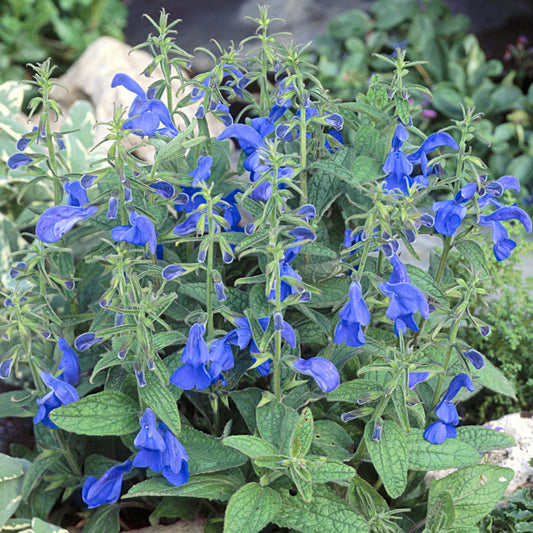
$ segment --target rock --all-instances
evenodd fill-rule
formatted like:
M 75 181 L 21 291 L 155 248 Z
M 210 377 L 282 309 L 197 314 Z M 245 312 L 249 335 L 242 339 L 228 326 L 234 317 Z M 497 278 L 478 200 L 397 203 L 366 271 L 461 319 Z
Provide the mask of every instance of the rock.
M 490 428 L 501 430 L 512 436 L 516 443 L 514 447 L 494 451 L 485 455 L 482 462 L 510 468 L 516 473 L 505 491 L 505 497 L 509 496 L 519 489 L 533 487 L 533 467 L 528 463 L 533 456 L 533 419 L 530 415 L 524 416 L 520 413 L 512 413 L 487 424 Z M 457 469 L 449 469 L 447 470 L 431 471 L 426 474 L 426 483 L 429 487 L 430 481 L 441 479 Z
M 163 78 L 159 66 L 149 79 L 141 74 L 151 61 L 151 55 L 142 50 L 132 51 L 132 47 L 110 37 L 101 37 L 92 43 L 82 55 L 57 82 L 68 90 L 58 86 L 53 89 L 52 96 L 65 110 L 78 100 L 87 100 L 93 105 L 97 122 L 105 123 L 113 118 L 114 106 L 119 105 L 128 109 L 136 95 L 121 86 L 112 88 L 111 83 L 114 76 L 120 72 L 132 77 L 145 91 L 155 80 Z M 223 124 L 208 114 L 208 122 L 211 135 L 216 136 L 224 130 Z M 107 126 L 101 124 L 95 126 L 95 142 L 101 141 L 107 133 Z M 194 116 L 198 103 L 180 109 L 191 120 Z M 185 124 L 180 115 L 175 115 L 176 126 L 181 130 Z M 181 99 L 192 90 L 190 86 L 180 92 L 176 100 Z M 144 147 L 140 156 L 149 160 L 149 151 L 151 147 Z M 130 138 L 133 145 L 139 144 L 142 138 L 131 134 Z M 181 89 L 177 79 L 174 84 L 175 94 Z

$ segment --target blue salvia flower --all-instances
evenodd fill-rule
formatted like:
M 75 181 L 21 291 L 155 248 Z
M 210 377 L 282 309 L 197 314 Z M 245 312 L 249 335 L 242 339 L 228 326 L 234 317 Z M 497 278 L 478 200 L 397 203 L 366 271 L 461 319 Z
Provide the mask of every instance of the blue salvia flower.
M 83 351 L 87 349 L 93 345 L 103 340 L 102 336 L 98 338 L 94 332 L 87 332 L 80 335 L 76 338 L 74 343 L 75 347 L 78 351 Z
M 13 362 L 13 358 L 10 358 L 1 362 L 0 363 L 0 378 L 3 379 L 7 379 L 10 375 L 11 370 Z
M 75 387 L 80 383 L 80 365 L 79 360 L 76 354 L 63 337 L 58 338 L 58 346 L 63 355 L 60 361 L 59 369 L 62 373 L 59 378 Z
M 340 377 L 337 369 L 331 361 L 320 357 L 313 357 L 308 359 L 298 359 L 291 363 L 292 367 L 299 372 L 313 377 L 317 384 L 323 392 L 330 392 L 338 387 L 340 383 Z
M 142 246 L 148 244 L 151 255 L 156 253 L 156 232 L 153 224 L 148 218 L 138 214 L 133 210 L 129 215 L 129 219 L 130 225 L 125 225 L 117 226 L 111 230 L 111 238 L 116 241 L 124 241 L 135 245 Z
M 118 198 L 115 196 L 111 196 L 108 202 L 108 210 L 106 214 L 106 218 L 111 219 L 115 219 L 117 218 L 118 210 Z
M 424 381 L 428 379 L 430 372 L 409 372 L 408 379 L 408 385 L 409 389 L 413 390 L 415 386 L 419 383 Z
M 188 457 L 185 449 L 166 424 L 160 421 L 158 427 L 164 439 L 165 447 L 162 456 L 162 464 L 163 462 L 162 474 L 170 483 L 176 486 L 180 486 L 186 483 L 189 479 L 188 462 Z
M 166 181 L 159 181 L 148 186 L 153 190 L 151 191 L 157 194 L 166 199 L 172 199 L 175 195 L 175 190 L 172 184 Z
M 26 272 L 25 271 L 27 266 L 25 262 L 18 262 L 16 266 L 11 268 L 9 272 L 9 275 L 11 279 L 16 279 L 20 273 Z
M 500 261 L 507 259 L 510 255 L 512 251 L 516 246 L 516 242 L 510 239 L 506 230 L 501 222 L 508 220 L 517 220 L 522 223 L 525 230 L 529 233 L 532 231 L 532 226 L 531 219 L 524 210 L 515 206 L 503 206 L 488 215 L 481 215 L 477 223 L 482 226 L 492 227 L 493 252 L 497 260 Z
M 9 157 L 7 163 L 8 168 L 13 169 L 17 169 L 23 166 L 31 164 L 33 161 L 33 159 L 25 154 L 21 153 L 16 153 Z
M 227 371 L 234 367 L 234 361 L 233 352 L 230 343 L 224 338 L 213 341 L 210 345 L 210 356 L 211 364 L 209 370 L 212 380 L 212 384 L 222 379 L 222 384 L 226 386 L 226 381 L 221 371 Z
M 453 200 L 446 200 L 433 203 L 433 210 L 436 214 L 434 224 L 435 229 L 443 235 L 453 235 L 459 227 L 467 213 L 467 209 L 465 203 L 472 199 L 477 190 L 477 183 L 470 183 L 460 189 L 455 196 Z
M 465 356 L 471 363 L 476 369 L 482 369 L 485 365 L 485 361 L 483 355 L 475 349 L 470 349 L 463 352 Z
M 89 206 L 85 207 L 89 202 L 86 190 L 81 185 L 79 181 L 65 183 L 64 190 L 68 194 L 66 206 L 54 206 L 46 210 L 40 217 L 36 225 L 36 234 L 38 239 L 43 242 L 52 243 L 59 241 L 63 235 L 69 231 L 79 221 L 88 219 L 97 213 L 99 207 L 93 206 Z
M 162 272 L 162 276 L 166 281 L 170 281 L 186 273 L 186 269 L 176 264 L 172 264 L 165 267 Z
M 234 320 L 238 327 L 228 333 L 224 338 L 226 342 L 233 345 L 237 345 L 241 350 L 250 345 L 250 354 L 254 362 L 256 361 L 254 355 L 262 355 L 252 336 L 251 327 L 247 318 L 243 317 Z M 285 321 L 283 321 L 283 328 L 281 331 L 282 338 L 285 339 L 291 348 L 296 348 L 296 337 L 293 328 Z M 270 371 L 271 360 L 269 359 L 256 367 L 260 375 L 267 375 Z M 263 331 L 266 331 L 271 318 L 266 317 L 257 319 Z
M 117 73 L 114 77 L 111 84 L 111 87 L 123 86 L 130 91 L 136 94 L 136 96 L 130 107 L 128 115 L 130 118 L 124 125 L 125 129 L 133 130 L 135 135 L 152 137 L 158 134 L 172 138 L 176 136 L 179 132 L 174 125 L 168 109 L 162 101 L 150 98 L 151 94 L 148 95 L 137 82 L 127 75 L 122 73 Z
M 166 447 L 163 437 L 158 431 L 156 425 L 156 419 L 155 415 L 151 409 L 147 408 L 140 420 L 141 429 L 137 434 L 134 441 L 134 446 L 139 450 L 133 460 L 133 466 L 140 467 L 148 467 L 155 472 L 160 472 L 163 467 L 163 453 Z
M 446 132 L 438 132 L 431 135 L 425 140 L 416 152 L 407 156 L 403 153 L 402 148 L 403 144 L 408 140 L 409 134 L 406 128 L 402 124 L 398 124 L 394 133 L 389 153 L 383 167 L 384 172 L 388 175 L 385 179 L 383 186 L 384 190 L 403 194 L 405 196 L 409 195 L 409 190 L 416 181 L 411 176 L 414 164 L 421 164 L 423 172 L 422 176 L 418 176 L 416 182 L 421 186 L 427 186 L 427 176 L 431 173 L 431 169 L 428 169 L 427 156 L 430 152 L 439 147 L 445 146 L 449 146 L 454 149 L 458 149 L 458 146 L 454 139 Z
M 464 387 L 470 391 L 474 391 L 474 386 L 469 376 L 464 373 L 462 373 L 453 378 L 443 398 L 435 408 L 435 414 L 440 419 L 433 423 L 424 431 L 424 439 L 433 444 L 442 444 L 448 438 L 455 438 L 457 434 L 456 427 L 459 422 L 459 417 L 456 409 L 452 401 L 458 393 Z
M 88 477 L 82 488 L 82 495 L 83 501 L 87 504 L 90 509 L 104 504 L 111 504 L 117 502 L 120 496 L 122 485 L 122 476 L 130 471 L 132 467 L 132 462 L 128 460 L 123 463 L 112 467 L 103 474 L 98 480 L 93 476 Z
M 63 380 L 54 378 L 49 372 L 41 372 L 41 377 L 43 381 L 51 390 L 45 397 L 36 399 L 38 405 L 40 406 L 33 422 L 35 424 L 40 422 L 49 427 L 54 428 L 59 427 L 50 420 L 49 415 L 51 411 L 63 405 L 67 405 L 79 400 L 76 389 L 71 385 Z
M 334 339 L 334 343 L 339 344 L 346 342 L 347 346 L 355 347 L 364 345 L 366 341 L 361 327 L 368 325 L 370 321 L 370 314 L 367 306 L 362 297 L 361 287 L 358 282 L 352 281 L 349 291 L 349 297 L 348 301 L 339 314 L 340 321 L 335 330 Z
M 429 317 L 429 308 L 425 297 L 421 290 L 411 283 L 406 268 L 395 253 L 390 259 L 393 270 L 388 282 L 379 283 L 378 287 L 384 295 L 392 298 L 385 314 L 393 321 L 396 335 L 405 334 L 407 327 L 417 332 L 419 329 L 413 317 L 419 310 L 422 317 L 426 319 Z
M 191 328 L 189 334 L 188 341 L 181 356 L 181 361 L 183 365 L 173 372 L 170 378 L 170 382 L 180 388 L 186 390 L 190 390 L 194 388 L 202 390 L 208 387 L 212 382 L 212 378 L 206 366 L 209 363 L 210 357 L 209 349 L 203 337 L 205 330 L 205 325 L 201 323 L 196 323 Z

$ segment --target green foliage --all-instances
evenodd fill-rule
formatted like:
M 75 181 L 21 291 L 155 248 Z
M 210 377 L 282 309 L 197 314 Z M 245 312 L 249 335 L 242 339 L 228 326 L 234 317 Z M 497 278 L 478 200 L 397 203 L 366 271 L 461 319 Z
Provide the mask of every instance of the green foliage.
M 109 35 L 123 40 L 122 28 L 127 24 L 127 10 L 123 3 L 118 0 L 98 0 L 94 1 L 82 0 L 5 0 L 0 7 L 0 82 L 25 78 L 25 64 L 42 61 L 51 56 L 56 64 L 64 68 L 75 60 L 87 47 L 90 43 L 102 35 Z
M 349 101 L 356 98 L 362 102 L 361 93 L 366 91 L 371 74 L 376 72 L 388 76 L 383 63 L 374 54 L 394 54 L 396 49 L 407 47 L 410 61 L 420 61 L 406 78 L 409 82 L 431 88 L 432 99 L 414 95 L 418 110 L 410 114 L 417 126 L 428 134 L 441 128 L 447 119 L 461 119 L 464 107 L 473 107 L 485 116 L 478 123 L 479 132 L 473 146 L 473 154 L 483 159 L 487 165 L 487 172 L 495 178 L 510 174 L 516 176 L 525 187 L 521 198 L 531 195 L 533 188 L 531 178 L 533 167 L 533 81 L 527 74 L 532 54 L 519 39 L 516 45 L 509 43 L 507 55 L 514 58 L 513 64 L 507 56 L 505 64 L 496 59 L 488 60 L 475 35 L 468 33 L 469 19 L 465 14 L 453 15 L 443 1 L 378 0 L 372 4 L 370 15 L 356 8 L 340 14 L 329 22 L 327 34 L 316 38 L 310 53 L 311 60 L 320 68 L 317 76 L 325 87 L 336 97 Z

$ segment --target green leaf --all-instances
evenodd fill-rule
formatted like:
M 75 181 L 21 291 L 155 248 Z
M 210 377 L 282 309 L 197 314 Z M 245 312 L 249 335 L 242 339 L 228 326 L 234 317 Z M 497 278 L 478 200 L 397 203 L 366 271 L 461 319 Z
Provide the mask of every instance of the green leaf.
M 261 399 L 262 395 L 261 389 L 250 387 L 252 388 L 248 388 L 230 392 L 230 396 L 244 420 L 251 433 L 255 433 L 256 427 L 256 415 L 255 410 Z
M 338 461 L 324 457 L 308 456 L 305 461 L 305 468 L 309 471 L 313 483 L 324 483 L 345 480 L 350 480 L 355 474 L 355 468 Z
M 217 474 L 204 474 L 192 475 L 184 485 L 178 486 L 173 485 L 167 481 L 164 477 L 154 477 L 146 480 L 133 486 L 123 498 L 177 496 L 199 498 L 203 498 L 211 500 L 228 501 L 243 483 L 242 476 L 225 473 L 219 473 Z
M 385 500 L 377 491 L 374 487 L 362 478 L 355 474 L 347 491 L 348 502 L 357 509 L 363 512 L 367 512 L 369 501 L 377 515 L 389 511 L 389 508 Z
M 353 173 L 348 169 L 341 164 L 335 162 L 330 160 L 318 160 L 311 163 L 308 167 L 310 168 L 317 169 L 323 173 L 334 176 L 339 179 L 353 185 L 356 183 Z
M 484 279 L 488 279 L 490 275 L 487 266 L 487 262 L 484 250 L 479 243 L 471 240 L 464 240 L 455 244 L 455 248 L 459 251 L 464 258 L 469 261 L 474 270 L 480 273 Z
M 455 468 L 467 466 L 480 462 L 480 455 L 473 447 L 457 439 L 447 439 L 443 444 L 432 444 L 425 440 L 423 436 L 424 430 L 412 428 L 410 433 L 405 433 L 405 438 L 409 455 L 409 468 L 415 470 L 442 470 L 450 468 Z
M 353 447 L 353 440 L 343 427 L 333 421 L 327 420 L 318 420 L 314 422 L 314 432 L 312 446 L 314 453 L 318 453 L 326 455 L 330 458 L 342 461 L 350 459 L 354 454 L 350 452 L 350 448 Z
M 418 267 L 408 264 L 406 267 L 412 283 L 417 287 L 426 295 L 434 299 L 438 302 L 447 307 L 449 307 L 448 299 L 444 293 L 430 275 Z
M 354 404 L 358 398 L 370 392 L 383 392 L 383 386 L 379 383 L 374 381 L 363 379 L 356 379 L 349 382 L 341 383 L 338 388 L 328 393 L 327 399 L 330 401 L 344 401 Z
M 282 404 L 274 400 L 272 400 L 267 403 L 257 408 L 256 413 L 257 427 L 261 436 L 283 454 L 288 456 L 291 439 L 299 419 L 297 411 Z
M 82 533 L 117 533 L 120 531 L 119 512 L 119 506 L 113 505 L 104 505 L 99 508 L 91 515 L 84 528 Z
M 477 371 L 473 382 L 478 383 L 491 390 L 509 397 L 516 401 L 518 401 L 516 397 L 516 391 L 514 386 L 507 378 L 503 372 L 492 364 L 489 359 L 485 358 L 485 366 L 481 369 Z
M 308 202 L 314 205 L 317 212 L 316 221 L 318 223 L 334 201 L 341 193 L 339 186 L 338 178 L 332 173 L 325 169 L 321 168 L 315 173 L 311 177 L 308 183 Z M 345 148 L 337 151 L 329 160 L 320 163 L 331 163 L 332 167 L 340 167 L 344 169 L 339 172 L 347 172 L 346 168 L 346 164 L 353 156 L 350 149 Z
M 154 372 L 148 372 L 146 375 L 146 386 L 139 388 L 139 394 L 146 404 L 152 409 L 159 419 L 165 423 L 177 437 L 181 430 L 181 423 L 176 401 L 167 386 L 163 385 L 160 380 Z
M 32 519 L 31 528 L 29 531 L 32 533 L 70 533 L 65 529 L 61 527 L 44 521 L 36 517 Z M 109 529 L 110 533 L 113 531 Z
M 367 524 L 361 515 L 353 508 L 324 485 L 316 485 L 313 489 L 313 500 L 308 504 L 298 494 L 294 496 L 286 490 L 281 489 L 281 507 L 272 521 L 279 526 L 293 529 L 305 533 L 329 532 L 342 533 L 368 533 L 369 529 Z
M 292 479 L 299 493 L 302 498 L 306 503 L 310 503 L 312 499 L 312 493 L 313 485 L 310 473 L 307 468 L 296 463 L 293 463 L 290 467 L 289 471 Z
M 37 457 L 34 460 L 26 473 L 22 487 L 22 499 L 26 503 L 30 492 L 37 486 L 46 470 L 52 466 L 61 455 L 61 451 L 57 450 L 46 450 Z
M 51 420 L 61 428 L 72 433 L 100 436 L 109 435 L 125 435 L 139 430 L 139 424 L 138 405 L 132 398 L 119 391 L 106 390 L 83 398 L 78 401 L 53 410 L 50 415 Z
M 180 434 L 179 440 L 186 449 L 189 459 L 189 471 L 191 475 L 195 474 L 212 472 L 222 470 L 227 470 L 244 464 L 247 460 L 246 456 L 233 449 L 223 445 L 221 441 L 207 434 L 189 427 L 183 427 Z
M 222 441 L 224 445 L 232 447 L 251 458 L 262 456 L 275 455 L 279 452 L 272 444 L 258 437 L 247 435 L 236 435 L 232 436 L 228 436 Z
M 320 290 L 321 294 L 313 294 L 310 301 L 306 305 L 316 308 L 332 308 L 339 305 L 341 302 L 346 300 L 346 295 L 348 294 L 349 286 L 351 282 L 348 276 L 341 278 L 337 278 L 334 280 L 316 284 L 316 288 Z
M 23 476 L 31 464 L 27 461 L 22 459 L 16 459 L 4 454 L 0 454 L 0 530 L 19 506 L 22 499 Z
M 426 526 L 429 531 L 437 533 L 442 531 L 447 527 L 453 525 L 455 518 L 455 511 L 453 501 L 451 495 L 448 491 L 442 491 L 437 494 L 433 502 L 433 506 L 428 509 L 428 513 Z
M 313 437 L 313 418 L 310 407 L 306 407 L 302 412 L 293 433 L 290 445 L 290 453 L 291 457 L 295 458 L 299 456 L 305 456 L 309 450 Z
M 388 494 L 393 498 L 399 497 L 405 489 L 407 482 L 408 460 L 408 451 L 404 434 L 396 424 L 389 420 L 384 420 L 380 440 L 373 440 L 372 437 L 374 426 L 372 422 L 366 425 L 364 434 L 365 442 L 373 464 L 379 475 Z
M 255 533 L 261 531 L 266 525 L 270 523 L 278 511 L 281 505 L 281 495 L 269 487 L 263 487 L 256 483 L 248 483 L 242 487 L 231 497 L 226 510 L 224 524 L 224 533 Z
M 494 508 L 498 502 L 502 499 L 507 486 L 514 476 L 514 470 L 493 465 L 482 464 L 462 468 L 437 481 L 433 481 L 430 487 L 428 503 L 428 509 L 433 509 L 438 495 L 443 491 L 450 492 L 455 509 L 455 516 L 454 527 L 465 527 L 474 525 Z
M 361 125 L 357 131 L 353 148 L 356 156 L 367 156 L 372 157 L 375 153 L 376 146 L 379 141 L 379 133 L 377 129 L 365 125 Z
M 408 100 L 404 99 L 400 96 L 395 96 L 396 109 L 399 117 L 403 124 L 407 125 L 410 121 L 409 110 L 409 104 Z
M 515 442 L 512 436 L 506 433 L 489 428 L 480 426 L 465 426 L 457 428 L 456 440 L 464 442 L 473 447 L 478 453 L 487 452 L 493 450 L 511 447 L 515 446 Z
M 383 175 L 383 162 L 371 157 L 364 155 L 362 155 L 355 158 L 352 168 L 353 182 L 354 185 L 363 185 L 369 181 L 377 179 L 379 176 Z

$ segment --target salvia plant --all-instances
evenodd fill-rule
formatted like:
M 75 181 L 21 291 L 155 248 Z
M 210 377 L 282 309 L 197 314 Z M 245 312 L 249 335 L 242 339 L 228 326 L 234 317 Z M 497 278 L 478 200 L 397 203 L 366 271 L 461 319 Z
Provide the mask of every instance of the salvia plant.
M 26 245 L 14 255 L 3 297 L 1 378 L 26 384 L 25 390 L 2 396 L 3 416 L 33 416 L 36 450 L 15 446 L 10 457 L 2 456 L 2 471 L 11 470 L 11 494 L 19 495 L 1 518 L 13 526 L 47 519 L 56 502 L 68 502 L 85 517 L 85 531 L 120 531 L 119 510 L 137 505 L 151 511 L 151 519 L 204 516 L 207 531 L 400 532 L 476 532 L 478 523 L 502 498 L 513 471 L 484 462 L 484 452 L 514 445 L 509 435 L 486 427 L 462 426 L 456 402 L 484 387 L 515 396 L 505 376 L 463 339 L 465 331 L 494 336 L 488 323 L 474 313 L 491 293 L 486 254 L 505 262 L 516 245 L 507 232 L 517 224 L 531 232 L 531 220 L 513 201 L 520 184 L 513 176 L 487 176 L 484 163 L 469 151 L 479 116 L 470 108 L 447 128 L 426 137 L 410 120 L 410 94 L 430 94 L 423 85 L 409 85 L 404 76 L 415 66 L 402 51 L 380 58 L 393 74 L 389 83 L 376 76 L 355 102 L 332 102 L 303 58 L 304 47 L 280 43 L 267 9 L 260 7 L 256 33 L 239 49 L 221 50 L 211 71 L 186 82 L 181 73 L 191 58 L 174 43 L 175 31 L 164 12 L 144 46 L 154 55 L 146 76 L 159 64 L 164 75 L 145 92 L 134 78 L 117 72 L 111 83 L 133 93 L 129 109 L 116 108 L 105 139 L 84 171 L 72 167 L 70 131 L 54 131 L 54 117 L 62 111 L 50 97 L 53 69 L 48 61 L 34 66 L 34 83 L 40 94 L 30 102 L 31 112 L 41 112 L 37 127 L 21 137 L 6 163 L 15 179 L 25 179 L 23 193 L 43 182 L 53 190 L 53 202 L 28 205 L 20 219 Z M 156 149 L 152 163 L 140 160 L 126 140 L 133 134 Z M 457 470 L 425 488 L 424 472 L 451 468 Z M 453 276 L 447 262 L 452 251 L 462 266 L 465 277 Z M 419 244 L 431 238 L 435 244 L 429 260 L 421 261 Z M 208 120 L 219 120 L 225 130 L 217 137 L 210 136 Z M 177 79 L 191 90 L 178 98 L 171 85 Z M 181 108 L 196 104 L 196 117 L 188 121 Z M 236 117 L 229 105 L 238 100 L 243 111 Z M 174 124 L 178 115 L 186 122 L 182 129 Z

